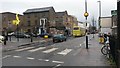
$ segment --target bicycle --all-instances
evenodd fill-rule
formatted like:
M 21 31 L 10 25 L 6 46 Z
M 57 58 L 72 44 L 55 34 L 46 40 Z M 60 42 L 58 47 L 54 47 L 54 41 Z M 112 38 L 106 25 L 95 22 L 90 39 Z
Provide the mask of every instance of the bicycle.
M 106 55 L 110 53 L 110 48 L 109 43 L 107 43 L 105 42 L 101 49 L 101 53 L 104 55 Z
M 112 57 L 110 51 L 110 47 L 109 43 L 105 42 L 101 49 L 101 53 L 107 57 L 108 59 L 112 59 Z

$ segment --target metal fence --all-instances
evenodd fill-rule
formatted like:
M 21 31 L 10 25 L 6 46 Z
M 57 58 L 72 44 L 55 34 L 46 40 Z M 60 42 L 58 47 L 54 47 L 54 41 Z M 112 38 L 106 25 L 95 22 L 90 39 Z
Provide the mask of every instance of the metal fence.
M 116 62 L 117 68 L 120 68 L 120 50 L 118 45 L 119 41 L 118 43 L 118 38 L 114 37 L 115 36 L 110 36 L 109 41 L 110 41 L 109 45 L 110 43 L 110 51 L 112 55 L 114 61 Z

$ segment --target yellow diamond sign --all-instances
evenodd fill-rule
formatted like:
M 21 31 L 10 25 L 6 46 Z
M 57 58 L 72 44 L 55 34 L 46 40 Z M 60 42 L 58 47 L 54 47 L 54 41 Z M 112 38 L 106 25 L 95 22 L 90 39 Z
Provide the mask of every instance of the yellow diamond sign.
M 16 16 L 16 20 L 14 20 L 11 22 L 15 25 L 18 25 L 20 21 L 17 13 Z

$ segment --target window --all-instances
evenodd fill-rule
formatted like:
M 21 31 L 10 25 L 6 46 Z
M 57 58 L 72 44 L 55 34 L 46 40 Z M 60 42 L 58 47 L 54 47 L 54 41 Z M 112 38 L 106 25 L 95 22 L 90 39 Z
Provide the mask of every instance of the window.
M 31 26 L 31 24 L 29 20 L 28 22 L 28 26 Z

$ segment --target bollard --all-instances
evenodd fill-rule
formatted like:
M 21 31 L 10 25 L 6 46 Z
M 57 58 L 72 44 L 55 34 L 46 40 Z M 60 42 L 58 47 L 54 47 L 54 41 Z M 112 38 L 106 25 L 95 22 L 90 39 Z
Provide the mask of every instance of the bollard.
M 31 35 L 31 42 L 33 42 L 33 37 Z
M 86 49 L 88 49 L 88 36 L 86 36 Z
M 10 42 L 11 40 L 11 35 L 9 38 Z
M 6 45 L 6 40 L 4 40 L 4 45 Z

